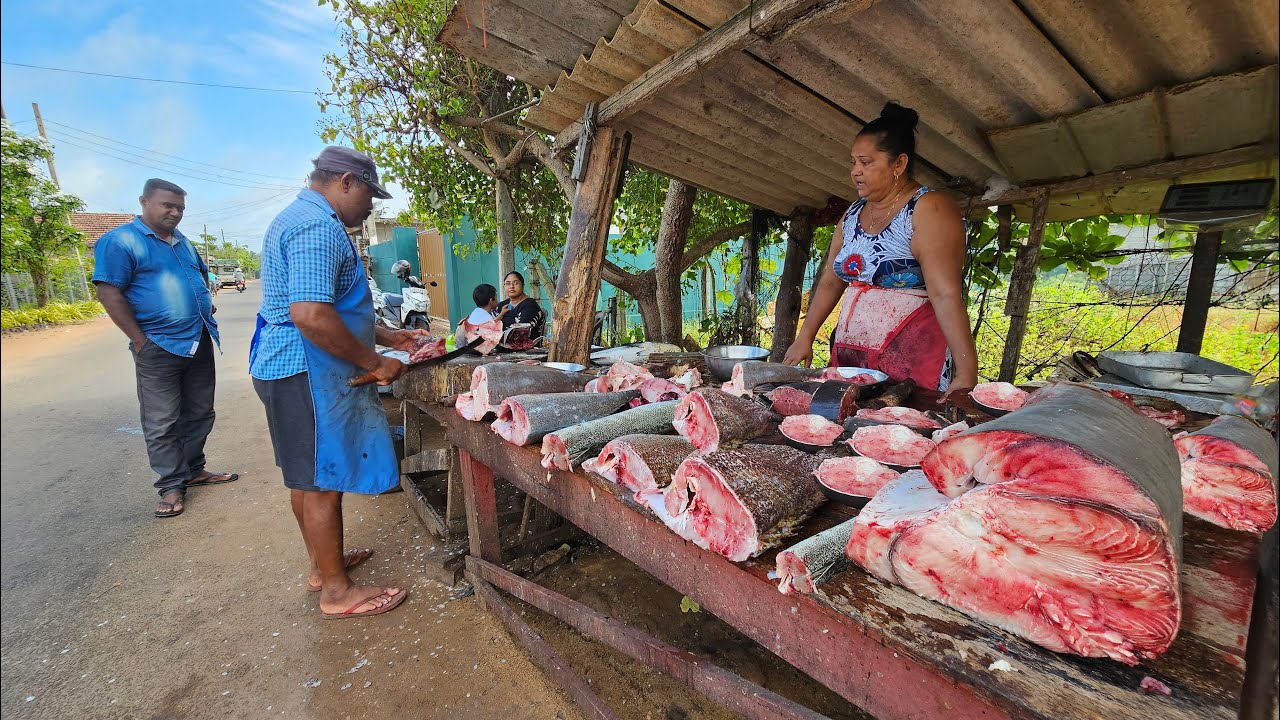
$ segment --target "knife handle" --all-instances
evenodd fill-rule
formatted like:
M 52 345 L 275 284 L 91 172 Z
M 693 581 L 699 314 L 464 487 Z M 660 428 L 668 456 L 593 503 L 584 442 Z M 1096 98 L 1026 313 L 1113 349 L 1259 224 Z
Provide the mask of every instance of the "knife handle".
M 371 371 L 350 378 L 347 383 L 349 387 L 358 387 L 376 382 L 376 375 Z

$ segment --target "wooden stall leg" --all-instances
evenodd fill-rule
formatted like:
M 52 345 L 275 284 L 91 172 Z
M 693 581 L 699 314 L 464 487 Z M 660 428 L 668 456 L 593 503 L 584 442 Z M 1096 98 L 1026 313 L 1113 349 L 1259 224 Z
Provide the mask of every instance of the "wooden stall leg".
M 459 455 L 459 451 L 451 447 L 449 468 L 446 480 L 446 496 L 444 524 L 448 536 L 462 532 L 467 528 L 467 517 Z
M 404 436 L 404 457 L 410 457 L 422 451 L 422 426 L 424 419 L 422 411 L 409 401 L 402 401 Z
M 493 563 L 501 563 L 501 550 L 493 473 L 489 467 L 476 460 L 465 450 L 458 450 L 463 488 L 466 504 L 468 536 L 470 554 Z
M 591 689 L 581 676 L 560 658 L 546 641 L 516 613 L 488 583 L 471 576 L 476 593 L 490 611 L 494 612 L 509 630 L 529 651 L 534 661 L 563 688 L 586 716 L 603 720 L 616 720 L 617 717 Z

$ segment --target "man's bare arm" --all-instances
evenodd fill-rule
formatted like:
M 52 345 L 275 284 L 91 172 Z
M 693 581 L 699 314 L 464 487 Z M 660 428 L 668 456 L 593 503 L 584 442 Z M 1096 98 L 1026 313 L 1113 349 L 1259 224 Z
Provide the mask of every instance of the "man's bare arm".
M 97 281 L 96 286 L 98 299 L 111 319 L 122 331 L 128 337 L 135 352 L 141 349 L 146 339 L 145 333 L 143 333 L 130 306 L 119 288 L 108 283 Z
M 356 366 L 376 373 L 379 384 L 387 384 L 403 374 L 406 365 L 398 360 L 378 354 L 372 347 L 366 345 L 353 335 L 331 304 L 320 302 L 295 302 L 290 305 L 290 318 L 305 338 L 323 350 Z

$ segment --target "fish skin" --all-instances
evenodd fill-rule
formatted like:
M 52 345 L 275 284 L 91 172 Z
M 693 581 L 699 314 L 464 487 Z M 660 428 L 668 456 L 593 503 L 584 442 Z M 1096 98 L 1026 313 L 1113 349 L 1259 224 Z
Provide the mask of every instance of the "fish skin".
M 735 562 L 746 560 L 779 543 L 827 500 L 812 475 L 820 462 L 816 457 L 786 446 L 770 445 L 746 445 L 705 455 L 693 455 L 683 462 L 664 492 L 663 509 L 654 511 L 672 530 L 701 547 L 721 554 Z M 745 512 L 750 524 L 741 538 L 716 537 L 713 533 L 725 523 L 707 523 L 708 507 L 724 500 L 726 493 L 738 504 L 734 507 Z M 702 482 L 711 482 L 715 487 L 700 487 Z
M 548 434 L 543 437 L 542 454 L 542 466 L 548 469 L 568 470 L 589 455 L 597 454 L 610 441 L 627 434 L 675 434 L 672 422 L 678 401 L 673 400 L 644 405 L 605 417 L 571 426 Z
M 578 392 L 585 386 L 585 376 L 577 373 L 568 373 L 557 369 L 534 365 L 523 365 L 505 362 L 496 362 L 477 366 L 473 372 L 470 392 L 474 397 L 476 403 L 482 403 L 485 410 L 495 413 L 504 400 L 511 396 L 538 393 Z
M 730 381 L 723 386 L 725 392 L 742 398 L 751 394 L 755 387 L 766 384 L 778 384 L 798 382 L 815 378 L 821 376 L 822 371 L 782 364 L 753 360 L 738 362 L 732 370 Z
M 773 429 L 773 413 L 755 401 L 739 398 L 715 388 L 702 388 L 694 391 L 681 400 L 673 423 L 677 432 L 688 439 L 704 453 L 709 453 L 736 443 L 748 441 L 766 434 Z M 698 431 L 706 418 L 712 420 L 715 428 L 714 434 L 704 437 Z
M 780 552 L 775 559 L 777 573 L 779 577 L 779 591 L 785 595 L 792 592 L 811 593 L 821 584 L 847 567 L 849 563 L 845 550 L 852 533 L 855 517 L 814 535 Z
M 697 449 L 685 439 L 675 435 L 631 434 L 615 439 L 606 444 L 596 459 L 583 461 L 583 469 L 601 476 L 635 493 L 638 503 L 647 504 L 641 495 L 657 491 L 671 482 L 671 478 L 678 466 Z M 642 484 L 637 477 L 645 475 L 648 482 Z M 636 462 L 643 463 L 644 468 L 634 468 Z
M 611 415 L 626 406 L 628 402 L 640 395 L 638 390 L 608 393 L 569 392 L 528 394 L 512 396 L 504 400 L 499 408 L 498 418 L 493 424 L 494 431 L 509 441 L 521 445 L 526 445 L 539 441 L 548 433 L 579 423 Z M 514 428 L 512 405 L 518 405 L 523 411 L 528 430 L 523 438 L 512 436 L 524 428 Z

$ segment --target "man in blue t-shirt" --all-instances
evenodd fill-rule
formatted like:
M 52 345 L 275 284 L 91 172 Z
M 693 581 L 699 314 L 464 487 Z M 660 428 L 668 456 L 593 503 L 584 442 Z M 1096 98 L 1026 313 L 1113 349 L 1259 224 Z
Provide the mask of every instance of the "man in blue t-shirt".
M 177 228 L 185 210 L 185 191 L 174 183 L 152 178 L 144 184 L 141 215 L 102 236 L 95 248 L 95 269 L 93 277 L 99 299 L 110 317 L 128 338 L 135 365 L 141 420 L 151 467 L 161 476 L 153 483 L 161 497 L 153 513 L 158 517 L 172 517 L 183 513 L 185 490 L 194 486 L 220 484 L 238 479 L 237 473 L 207 471 L 203 447 L 215 420 L 214 405 L 215 374 L 213 348 L 219 337 L 206 275 L 209 270 L 190 241 Z

